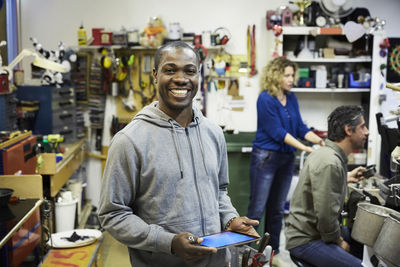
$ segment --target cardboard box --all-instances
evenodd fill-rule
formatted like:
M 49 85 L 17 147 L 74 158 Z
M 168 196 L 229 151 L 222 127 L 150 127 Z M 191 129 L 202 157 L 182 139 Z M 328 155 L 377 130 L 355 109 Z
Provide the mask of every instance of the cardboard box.
M 335 58 L 335 56 L 334 49 L 332 48 L 323 48 L 323 57 L 326 58 Z
M 38 160 L 37 171 L 39 174 L 43 174 L 50 175 L 56 174 L 56 154 L 54 153 L 43 153 L 38 155 Z
M 326 28 L 324 27 L 320 29 L 320 34 L 323 35 L 339 35 L 343 34 L 343 32 L 341 28 L 339 27 L 334 27 Z

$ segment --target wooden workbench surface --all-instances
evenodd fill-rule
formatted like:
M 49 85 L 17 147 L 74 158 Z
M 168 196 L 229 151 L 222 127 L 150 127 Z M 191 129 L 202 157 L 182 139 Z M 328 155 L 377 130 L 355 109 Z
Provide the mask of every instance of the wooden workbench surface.
M 74 144 L 69 145 L 65 145 L 66 150 L 63 156 L 63 160 L 56 164 L 56 172 L 54 175 L 50 175 L 50 196 L 55 197 L 59 191 L 64 185 L 72 175 L 79 167 L 85 159 L 85 143 L 86 139 L 82 139 Z

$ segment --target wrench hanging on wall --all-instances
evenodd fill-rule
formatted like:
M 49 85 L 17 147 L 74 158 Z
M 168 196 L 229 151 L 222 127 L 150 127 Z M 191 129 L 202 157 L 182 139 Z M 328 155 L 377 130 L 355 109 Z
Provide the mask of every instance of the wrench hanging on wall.
M 250 76 L 254 76 L 257 74 L 256 65 L 256 47 L 255 30 L 255 24 L 253 24 L 252 28 L 250 41 L 251 45 L 251 65 Z
M 151 61 L 152 63 L 151 56 L 152 55 L 144 55 L 144 61 L 143 72 L 147 74 L 148 74 L 149 78 L 148 87 L 149 93 L 151 93 L 151 95 L 148 100 L 150 102 L 154 101 L 156 97 L 157 93 L 153 78 L 152 72 Z M 153 91 L 152 89 L 153 86 Z

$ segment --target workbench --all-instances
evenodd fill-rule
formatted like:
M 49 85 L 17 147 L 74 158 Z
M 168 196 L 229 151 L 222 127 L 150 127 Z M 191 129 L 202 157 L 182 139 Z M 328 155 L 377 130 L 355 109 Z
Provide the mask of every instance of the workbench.
M 41 202 L 45 199 L 52 201 L 48 202 L 54 204 L 54 199 L 60 190 L 78 168 L 83 162 L 86 156 L 85 149 L 85 139 L 81 139 L 77 143 L 64 145 L 65 149 L 62 160 L 56 164 L 55 172 L 46 174 L 36 175 L 0 175 L 0 187 L 10 188 L 14 189 L 14 196 L 17 196 L 22 199 L 29 198 L 39 198 Z M 50 233 L 46 233 L 47 235 L 52 233 L 55 225 L 54 216 L 54 205 L 50 205 L 50 220 L 46 221 L 46 218 L 42 218 L 42 225 L 46 226 L 45 228 L 49 229 Z M 86 218 L 79 218 L 79 226 L 84 225 L 86 220 L 91 210 L 91 205 L 89 200 L 83 209 L 82 213 Z
M 49 173 L 43 173 L 41 174 L 43 181 L 43 196 L 45 199 L 52 200 L 51 203 L 54 204 L 55 199 L 54 199 L 60 190 L 67 182 L 70 178 L 80 166 L 86 158 L 86 154 L 85 149 L 86 145 L 85 143 L 86 139 L 82 139 L 75 143 L 63 145 L 65 147 L 65 151 L 63 154 L 63 158 L 60 162 L 56 163 L 55 172 Z M 88 200 L 83 209 L 81 214 L 81 218 L 78 218 L 79 222 L 79 227 L 81 228 L 84 226 L 88 216 L 89 216 L 91 209 L 91 202 Z M 52 234 L 54 232 L 55 218 L 54 205 L 52 205 L 51 210 L 53 220 L 51 221 L 54 223 L 45 222 Z
M 63 159 L 56 164 L 56 172 L 49 174 L 42 174 L 43 180 L 43 193 L 45 198 L 53 198 L 57 195 L 60 190 L 69 179 L 79 167 L 85 159 L 85 143 L 86 139 L 82 139 L 77 142 L 69 145 L 65 145 L 65 151 L 63 155 Z
M 65 149 L 62 160 L 56 164 L 56 169 L 54 173 L 42 173 L 43 181 L 43 193 L 45 198 L 49 199 L 55 197 L 59 191 L 83 162 L 86 156 L 85 151 L 85 143 L 86 139 L 82 139 L 75 143 L 63 145 Z
M 80 247 L 70 248 L 54 248 L 49 251 L 40 267 L 54 267 L 59 266 L 63 267 L 65 266 L 88 267 L 103 267 L 103 235 L 101 238 L 92 244 Z
M 68 144 L 64 145 L 65 149 L 62 160 L 56 164 L 55 171 L 47 173 L 41 173 L 42 185 L 39 190 L 36 183 L 35 186 L 30 185 L 26 188 L 27 184 L 23 183 L 17 183 L 16 186 L 19 186 L 18 190 L 28 191 L 24 193 L 30 194 L 27 189 L 36 191 L 40 190 L 41 191 L 34 194 L 38 193 L 43 194 L 39 197 L 43 198 L 50 199 L 55 197 L 59 191 L 83 162 L 86 156 L 85 151 L 85 143 L 86 139 L 82 139 L 72 144 Z M 0 187 L 5 187 L 14 188 L 15 177 L 26 177 L 25 183 L 26 181 L 28 183 L 33 180 L 29 177 L 33 177 L 36 175 L 0 175 Z M 24 137 L 28 136 L 29 132 L 24 135 L 20 135 Z M 15 191 L 13 195 L 17 195 Z
M 39 208 L 43 201 L 42 199 L 23 199 L 14 204 L 9 204 L 8 206 L 0 208 L 0 258 L 1 256 L 0 265 L 3 266 L 18 266 L 37 246 L 40 242 L 41 238 L 41 228 Z

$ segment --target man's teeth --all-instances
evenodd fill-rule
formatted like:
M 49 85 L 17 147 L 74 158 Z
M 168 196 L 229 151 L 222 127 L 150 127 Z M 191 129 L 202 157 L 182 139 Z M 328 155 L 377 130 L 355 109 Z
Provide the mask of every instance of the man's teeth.
M 187 94 L 188 90 L 184 89 L 185 90 L 174 89 L 170 91 L 175 95 L 180 96 L 185 96 Z

